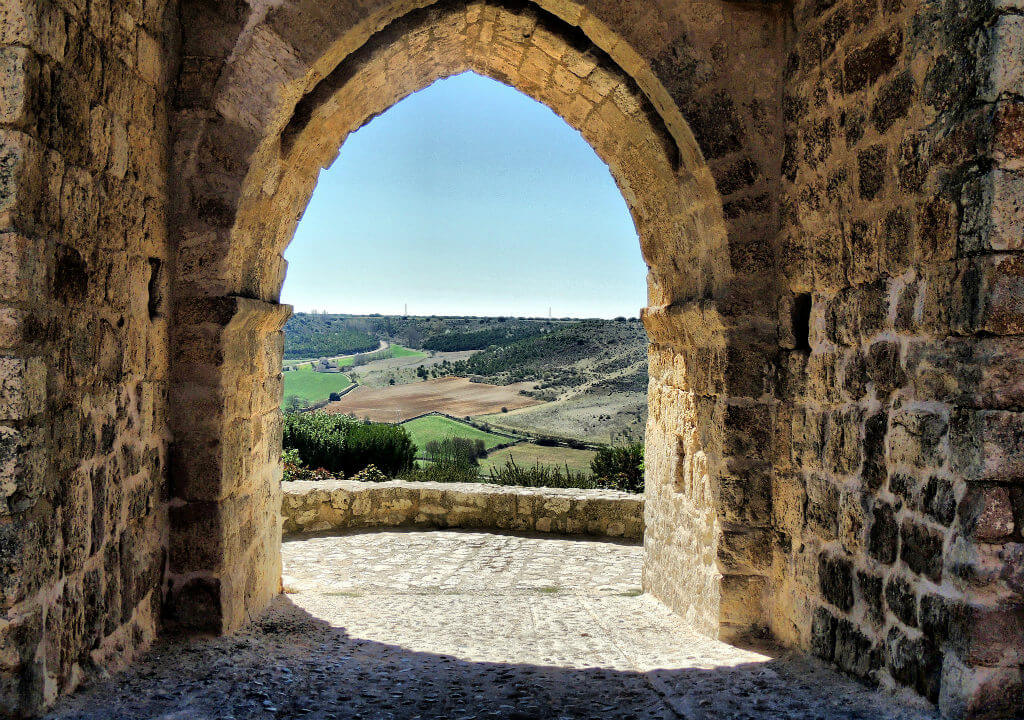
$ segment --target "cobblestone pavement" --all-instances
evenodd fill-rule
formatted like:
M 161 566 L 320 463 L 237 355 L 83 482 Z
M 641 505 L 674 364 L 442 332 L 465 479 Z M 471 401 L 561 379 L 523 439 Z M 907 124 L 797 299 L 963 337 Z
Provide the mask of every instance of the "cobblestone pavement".
M 936 717 L 923 705 L 865 688 L 800 655 L 738 649 L 688 632 L 679 619 L 654 600 L 640 594 L 641 547 L 629 544 L 469 532 L 414 532 L 390 531 L 288 541 L 284 545 L 286 594 L 246 630 L 226 638 L 162 643 L 129 671 L 78 693 L 57 708 L 52 718 L 199 720 L 298 718 L 347 718 L 369 720 L 545 720 L 578 719 L 652 720 L 740 718 L 813 720 L 916 720 Z

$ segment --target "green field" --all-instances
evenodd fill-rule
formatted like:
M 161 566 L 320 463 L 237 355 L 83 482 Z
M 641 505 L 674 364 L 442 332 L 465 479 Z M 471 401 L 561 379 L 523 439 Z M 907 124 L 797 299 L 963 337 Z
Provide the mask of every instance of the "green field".
M 410 349 L 399 345 L 392 345 L 391 348 L 392 352 L 390 356 L 394 358 L 407 357 L 425 357 L 427 354 L 417 350 Z
M 488 450 L 498 445 L 509 442 L 509 438 L 482 431 L 466 424 L 443 416 L 431 415 L 408 421 L 402 424 L 412 438 L 414 443 L 422 450 L 428 442 L 435 440 L 442 440 L 449 437 L 459 437 L 473 440 L 482 439 Z
M 385 351 L 377 351 L 368 354 L 370 361 L 382 360 L 391 358 L 414 357 L 425 357 L 426 353 L 408 348 L 398 345 L 392 345 Z M 354 356 L 344 356 L 331 358 L 340 367 L 348 367 L 354 364 Z M 306 359 L 296 360 L 292 359 L 283 361 L 283 367 L 296 366 L 309 366 L 313 359 Z
M 496 451 L 480 461 L 480 471 L 482 475 L 488 474 L 492 468 L 502 468 L 510 457 L 519 467 L 531 467 L 537 464 L 563 468 L 567 465 L 572 472 L 589 472 L 591 460 L 595 457 L 596 452 L 588 450 L 579 450 L 570 448 L 542 446 L 531 443 L 521 443 L 514 446 Z
M 339 373 L 315 373 L 307 363 L 295 369 L 284 373 L 284 399 L 292 395 L 296 395 L 310 403 L 317 403 L 328 399 L 331 393 L 343 390 L 351 385 L 351 381 L 346 375 Z

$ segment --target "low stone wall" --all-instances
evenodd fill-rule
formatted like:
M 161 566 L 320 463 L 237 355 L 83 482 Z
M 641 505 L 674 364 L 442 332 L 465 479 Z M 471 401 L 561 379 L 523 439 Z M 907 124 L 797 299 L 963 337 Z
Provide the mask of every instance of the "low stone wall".
M 383 483 L 336 480 L 283 482 L 284 535 L 290 534 L 379 527 L 469 528 L 524 531 L 637 539 L 643 536 L 643 496 L 603 490 L 517 488 L 484 484 L 391 481 Z

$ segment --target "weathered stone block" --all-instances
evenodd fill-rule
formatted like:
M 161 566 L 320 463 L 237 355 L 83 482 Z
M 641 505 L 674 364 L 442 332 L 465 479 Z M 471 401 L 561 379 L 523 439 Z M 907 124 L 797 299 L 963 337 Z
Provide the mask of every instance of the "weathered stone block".
M 890 565 L 897 559 L 899 534 L 894 511 L 891 505 L 879 501 L 875 503 L 872 512 L 872 519 L 868 531 L 868 553 L 880 562 Z
M 891 420 L 892 428 L 889 434 L 889 457 L 891 462 L 919 468 L 937 467 L 945 462 L 944 442 L 948 427 L 947 418 L 940 414 L 925 410 L 904 410 L 896 413 Z
M 963 209 L 960 227 L 960 246 L 967 253 L 1020 250 L 1024 245 L 1024 173 L 995 169 L 965 185 L 961 203 Z
M 853 578 L 852 563 L 846 558 L 833 556 L 825 552 L 819 556 L 818 570 L 819 578 L 819 588 L 826 599 L 841 610 L 848 612 L 852 609 L 854 601 Z
M 835 656 L 835 645 L 837 620 L 826 608 L 820 607 L 815 609 L 812 621 L 810 645 L 813 653 L 817 656 L 829 661 L 833 660 Z
M 876 81 L 895 67 L 902 51 L 903 38 L 900 30 L 892 30 L 875 38 L 864 45 L 849 52 L 844 65 L 844 92 L 849 93 L 862 89 Z
M 943 655 L 927 637 L 911 640 L 897 628 L 891 628 L 885 640 L 886 667 L 897 682 L 913 688 L 933 702 L 938 701 Z
M 942 535 L 924 526 L 909 520 L 904 520 L 900 527 L 900 558 L 912 570 L 916 573 L 924 575 L 937 582 L 941 579 L 943 566 L 943 545 L 944 539 Z
M 928 480 L 923 489 L 921 499 L 921 508 L 927 514 L 947 527 L 955 517 L 957 506 L 956 496 L 952 482 L 946 478 L 932 475 Z
M 862 571 L 858 570 L 856 574 L 857 582 L 856 586 L 858 599 L 864 603 L 865 609 L 865 616 L 874 626 L 879 627 L 884 623 L 883 589 L 883 581 L 881 577 Z
M 960 313 L 954 318 L 957 328 L 969 333 L 985 332 L 997 335 L 1018 335 L 1024 332 L 1024 260 L 1019 255 L 999 255 L 973 259 L 961 264 L 956 290 L 955 307 Z
M 959 508 L 960 526 L 966 535 L 982 542 L 994 542 L 1007 539 L 1013 534 L 1015 525 L 1013 508 L 1007 487 L 976 485 L 969 488 Z
M 918 623 L 917 600 L 914 590 L 909 581 L 897 575 L 891 575 L 885 584 L 885 597 L 888 608 L 904 623 L 910 627 L 917 627 Z
M 1024 432 L 1024 414 L 1006 411 L 988 411 L 958 410 L 951 417 L 950 443 L 952 451 L 952 468 L 968 480 L 1017 481 L 1024 476 L 1024 443 L 1019 442 Z
M 882 663 L 877 650 L 869 637 L 850 621 L 843 619 L 838 619 L 836 627 L 836 637 L 835 662 L 844 670 L 862 679 L 867 680 L 871 679 Z

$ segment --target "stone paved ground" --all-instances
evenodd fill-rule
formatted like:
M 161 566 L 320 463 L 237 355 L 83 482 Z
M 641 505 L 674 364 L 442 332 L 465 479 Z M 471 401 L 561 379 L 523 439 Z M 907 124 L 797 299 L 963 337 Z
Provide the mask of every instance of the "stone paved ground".
M 199 720 L 298 718 L 346 718 L 369 720 L 508 720 L 730 718 L 816 720 L 921 720 L 935 716 L 917 703 L 869 690 L 801 656 L 742 650 L 689 633 L 679 620 L 656 601 L 639 594 L 640 546 L 628 544 L 468 532 L 413 532 L 389 531 L 288 541 L 284 545 L 286 594 L 248 630 L 226 638 L 160 645 L 130 671 L 78 693 L 58 707 L 52 718 Z

